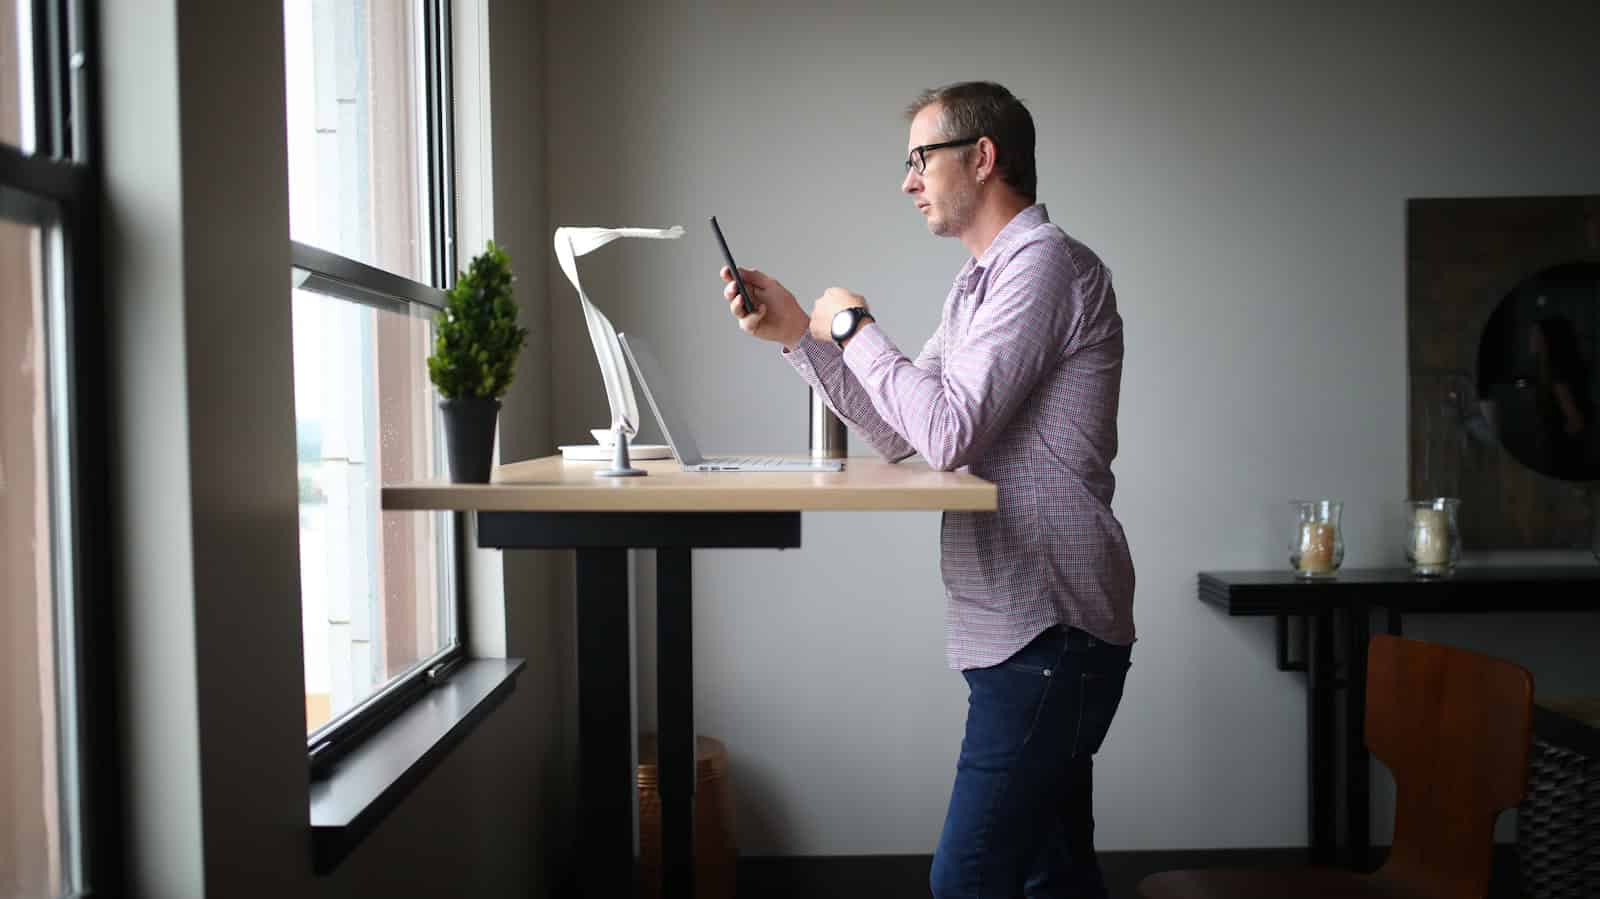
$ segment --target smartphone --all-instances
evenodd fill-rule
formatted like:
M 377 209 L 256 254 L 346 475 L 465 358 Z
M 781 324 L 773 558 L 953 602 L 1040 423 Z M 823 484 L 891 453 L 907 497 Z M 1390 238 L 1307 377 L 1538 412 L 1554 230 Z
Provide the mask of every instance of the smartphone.
M 744 311 L 746 315 L 755 313 L 755 307 L 748 291 L 743 281 L 738 267 L 733 258 L 719 226 L 715 216 L 711 216 L 709 220 L 711 229 L 719 245 L 727 265 L 731 271 L 736 286 L 741 298 Z

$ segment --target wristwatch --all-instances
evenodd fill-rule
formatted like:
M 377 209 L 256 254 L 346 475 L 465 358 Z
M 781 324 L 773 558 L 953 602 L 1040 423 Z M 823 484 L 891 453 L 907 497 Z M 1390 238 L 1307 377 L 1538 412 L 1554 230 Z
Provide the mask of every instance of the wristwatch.
M 842 350 L 845 341 L 855 334 L 865 322 L 875 321 L 875 319 L 865 307 L 858 306 L 844 308 L 831 319 L 831 337 Z

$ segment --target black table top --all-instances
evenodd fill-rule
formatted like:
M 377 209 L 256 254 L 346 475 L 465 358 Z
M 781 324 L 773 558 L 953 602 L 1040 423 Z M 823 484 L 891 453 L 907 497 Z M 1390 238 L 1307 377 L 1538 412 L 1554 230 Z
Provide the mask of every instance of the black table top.
M 1333 578 L 1303 579 L 1286 570 L 1215 571 L 1199 573 L 1198 598 L 1235 616 L 1301 614 L 1362 603 L 1404 612 L 1600 611 L 1600 564 L 1589 566 L 1534 566 L 1458 567 L 1451 576 L 1436 578 L 1417 577 L 1407 568 L 1371 569 L 1343 569 Z

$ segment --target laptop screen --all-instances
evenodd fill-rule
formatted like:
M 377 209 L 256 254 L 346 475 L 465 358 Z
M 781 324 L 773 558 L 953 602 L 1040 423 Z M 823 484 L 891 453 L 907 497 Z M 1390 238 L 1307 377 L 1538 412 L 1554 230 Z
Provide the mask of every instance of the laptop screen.
M 625 355 L 639 380 L 639 385 L 663 432 L 664 437 L 681 464 L 691 466 L 701 464 L 704 458 L 685 421 L 671 402 L 667 378 L 642 337 L 619 334 L 619 340 Z

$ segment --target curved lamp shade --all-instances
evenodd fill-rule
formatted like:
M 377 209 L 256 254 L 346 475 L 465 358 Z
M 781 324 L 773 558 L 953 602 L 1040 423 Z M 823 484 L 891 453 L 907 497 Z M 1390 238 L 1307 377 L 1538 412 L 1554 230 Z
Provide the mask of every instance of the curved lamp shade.
M 631 381 L 618 341 L 617 332 L 607 317 L 596 308 L 582 288 L 577 271 L 576 258 L 592 252 L 619 238 L 677 239 L 684 234 L 681 225 L 666 229 L 561 227 L 555 230 L 554 245 L 559 264 L 578 294 L 602 375 L 612 418 L 609 429 L 615 431 L 620 428 L 630 440 L 638 432 L 639 416 Z

